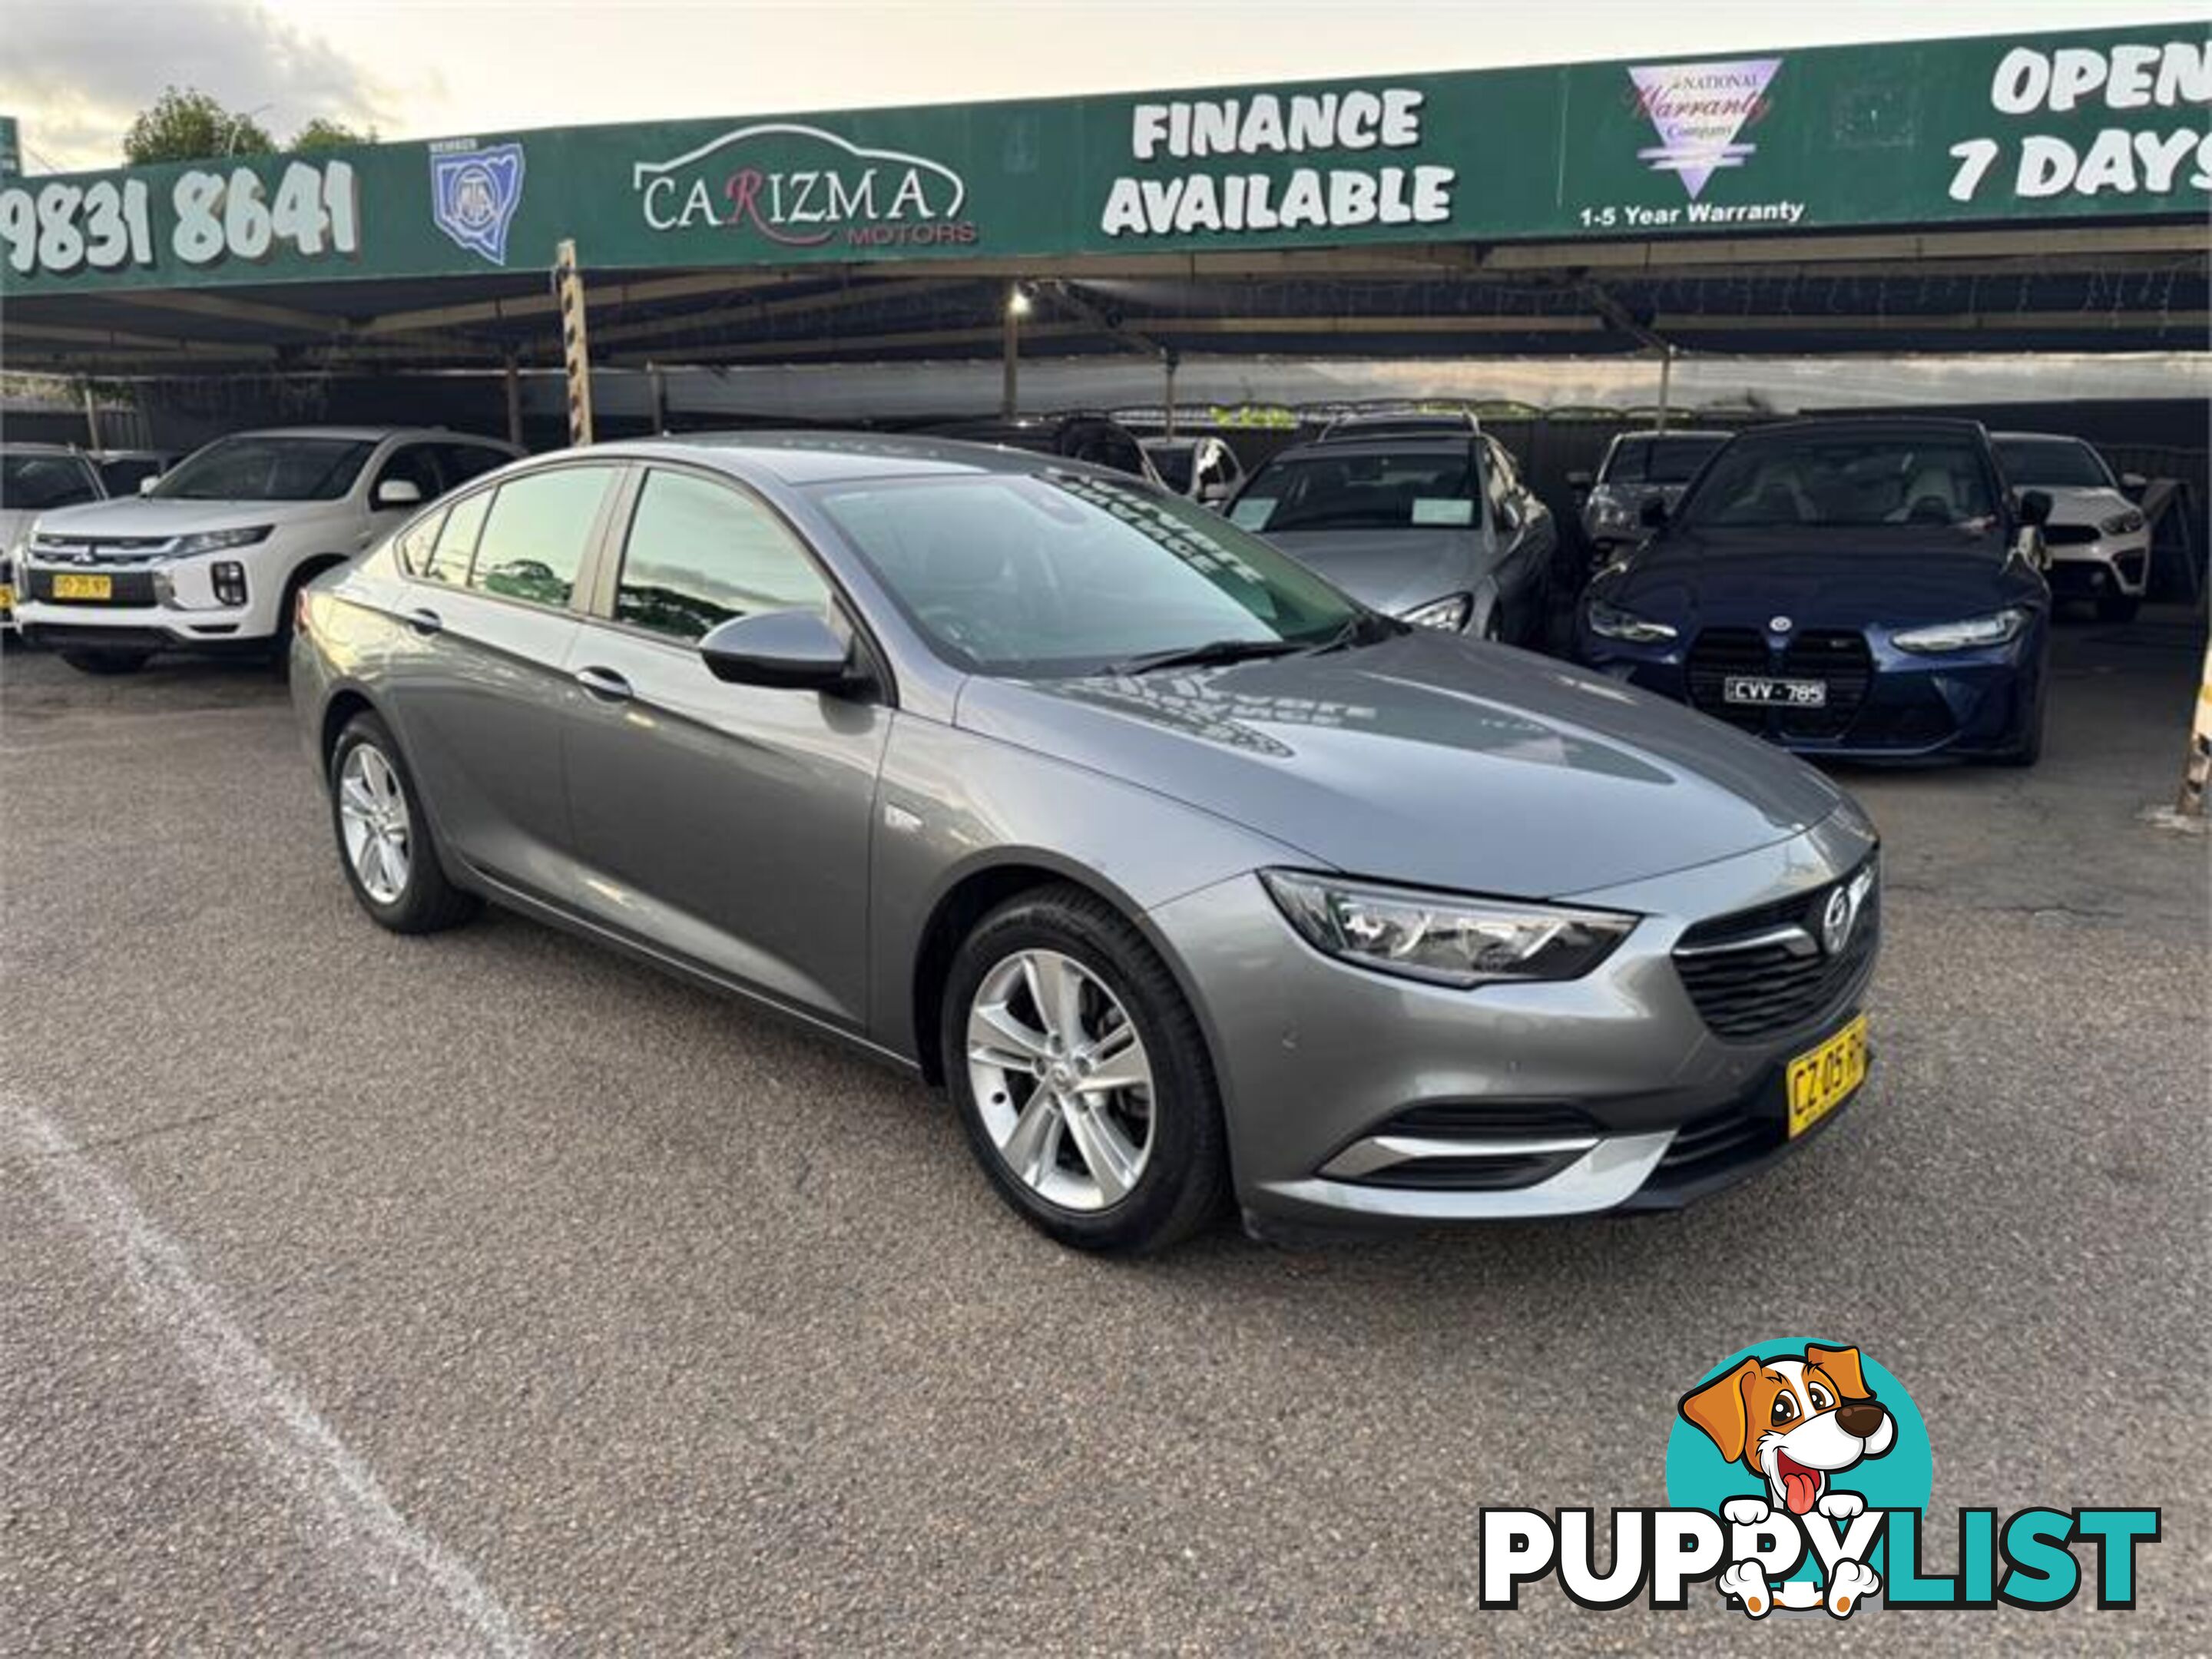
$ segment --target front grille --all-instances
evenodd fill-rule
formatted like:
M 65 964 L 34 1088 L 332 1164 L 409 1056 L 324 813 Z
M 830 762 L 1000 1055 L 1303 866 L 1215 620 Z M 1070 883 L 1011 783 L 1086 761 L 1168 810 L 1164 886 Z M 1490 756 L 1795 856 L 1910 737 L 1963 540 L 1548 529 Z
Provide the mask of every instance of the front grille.
M 111 595 L 106 600 L 55 599 L 55 578 L 59 573 L 40 567 L 27 570 L 27 598 L 43 602 L 93 606 L 146 607 L 155 604 L 153 573 L 147 571 L 106 571 L 111 579 Z
M 1869 885 L 1857 920 L 1842 951 L 1832 957 L 1820 946 L 1821 917 L 1832 893 L 1857 875 L 1796 897 L 1698 924 L 1686 933 L 1675 949 L 1675 968 L 1695 1006 L 1717 1036 L 1738 1042 L 1761 1039 L 1797 1029 L 1829 1016 L 1858 983 L 1876 950 L 1880 925 L 1879 881 Z M 1777 930 L 1795 927 L 1803 936 L 1802 942 L 1775 939 Z
M 2047 525 L 2044 530 L 2044 538 L 2046 545 L 2056 546 L 2087 544 L 2098 540 L 2101 532 L 2094 525 Z
M 1865 700 L 1874 675 L 1871 653 L 1863 634 L 1854 630 L 1809 630 L 1796 634 L 1778 651 L 1756 629 L 1715 628 L 1703 630 L 1693 643 L 1686 665 L 1692 705 L 1744 731 L 1784 739 L 1833 739 L 1849 729 Z M 1826 703 L 1820 708 L 1738 706 L 1725 702 L 1725 681 L 1735 676 L 1769 676 L 1821 681 L 1826 687 Z

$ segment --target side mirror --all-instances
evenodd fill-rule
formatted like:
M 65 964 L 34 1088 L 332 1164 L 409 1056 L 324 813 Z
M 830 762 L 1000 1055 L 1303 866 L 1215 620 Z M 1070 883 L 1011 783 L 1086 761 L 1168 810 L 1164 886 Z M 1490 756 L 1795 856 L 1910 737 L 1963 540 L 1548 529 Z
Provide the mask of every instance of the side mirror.
M 696 647 L 706 667 L 718 679 L 732 684 L 832 692 L 852 690 L 865 678 L 856 670 L 851 647 L 817 611 L 790 610 L 757 613 L 732 618 L 709 630 Z
M 2021 493 L 2019 501 L 2019 515 L 2023 525 L 2040 527 L 2048 522 L 2053 509 L 2053 499 L 2048 493 L 2040 489 L 2030 489 Z
M 1572 471 L 1566 475 L 1566 483 L 1574 490 L 1586 493 L 1594 486 L 1593 474 L 1587 471 Z
M 1638 520 L 1647 529 L 1656 530 L 1662 528 L 1668 521 L 1668 511 L 1664 496 L 1656 491 L 1645 494 L 1641 499 L 1638 508 Z
M 2147 488 L 2148 480 L 2145 475 L 2133 471 L 2121 474 L 2120 482 L 2124 491 L 2140 492 Z
M 1225 502 L 1233 492 L 1233 486 L 1226 480 L 1217 479 L 1200 484 L 1195 498 L 1200 504 L 1218 508 Z
M 137 483 L 137 492 L 141 497 L 152 495 L 162 475 L 154 474 L 142 478 Z
M 424 501 L 421 487 L 411 479 L 391 478 L 381 482 L 375 487 L 371 505 L 375 510 L 417 506 Z

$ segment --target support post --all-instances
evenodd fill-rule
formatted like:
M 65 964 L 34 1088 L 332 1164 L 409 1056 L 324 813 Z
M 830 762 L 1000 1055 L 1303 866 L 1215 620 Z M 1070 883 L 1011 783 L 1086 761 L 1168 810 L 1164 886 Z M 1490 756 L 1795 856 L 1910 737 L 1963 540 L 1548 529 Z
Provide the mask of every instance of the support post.
M 1173 350 L 1163 352 L 1164 411 L 1164 436 L 1171 441 L 1176 435 L 1176 375 L 1178 366 L 1178 356 Z
M 569 442 L 574 447 L 589 446 L 594 441 L 591 378 L 584 284 L 577 267 L 575 242 L 564 239 L 557 245 L 555 283 L 562 326 L 568 389 Z
M 503 377 L 507 441 L 520 448 L 523 446 L 522 416 L 518 354 L 514 349 L 505 351 Z
M 88 377 L 80 380 L 83 410 L 88 432 L 88 448 L 94 452 L 100 451 L 102 447 L 97 399 L 92 383 Z
M 2185 819 L 2202 820 L 2206 817 L 2208 786 L 2212 786 L 2212 642 L 2209 641 L 2201 674 L 2183 783 L 2177 803 L 2176 811 Z
M 1003 369 L 1001 409 L 1001 418 L 1011 420 L 1016 416 L 1018 398 L 1018 339 L 1020 314 L 1026 305 L 1018 286 L 1010 295 L 1006 303 L 1003 323 Z
M 1671 387 L 1671 372 L 1674 356 L 1674 347 L 1670 343 L 1662 347 L 1657 414 L 1656 426 L 1657 433 L 1665 434 L 1668 422 Z
M 666 403 L 665 371 L 657 364 L 648 362 L 647 368 L 648 382 L 650 430 L 654 436 L 666 433 Z

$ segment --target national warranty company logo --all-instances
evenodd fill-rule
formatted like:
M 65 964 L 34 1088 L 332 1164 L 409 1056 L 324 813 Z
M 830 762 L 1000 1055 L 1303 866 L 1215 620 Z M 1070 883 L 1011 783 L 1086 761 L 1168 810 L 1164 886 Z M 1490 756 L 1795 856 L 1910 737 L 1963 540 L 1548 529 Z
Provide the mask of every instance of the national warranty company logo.
M 1764 119 L 1771 108 L 1766 90 L 1784 60 L 1778 58 L 1726 62 L 1632 67 L 1629 70 L 1636 106 L 1650 122 L 1661 143 L 1638 150 L 1638 156 L 1654 170 L 1676 172 L 1692 200 L 1698 198 L 1715 171 L 1743 167 L 1758 148 L 1739 136 Z
M 953 168 L 929 157 L 896 149 L 862 146 L 817 126 L 782 122 L 753 125 L 730 131 L 665 161 L 634 163 L 633 184 L 645 222 L 655 233 L 678 233 L 705 229 L 759 238 L 784 248 L 910 246 L 968 244 L 977 240 L 977 226 L 964 216 L 967 183 Z
M 1516 1609 L 1522 1587 L 1553 1577 L 1565 1595 L 1588 1609 L 1701 1607 L 1760 1621 L 1778 1613 L 1842 1621 L 1869 1607 L 2056 1610 L 2090 1589 L 2100 1610 L 2130 1610 L 2136 1603 L 2136 1548 L 2161 1538 L 2158 1509 L 2033 1504 L 2002 1517 L 1994 1508 L 1957 1511 L 1954 1571 L 1936 1571 L 1925 1545 L 1934 1466 L 1925 1424 L 1899 1380 L 1857 1347 L 1802 1337 L 1779 1339 L 1729 1355 L 1678 1399 L 1666 1460 L 1667 1508 L 1614 1509 L 1602 1539 L 1594 1510 L 1485 1508 L 1480 1524 L 1481 1606 Z

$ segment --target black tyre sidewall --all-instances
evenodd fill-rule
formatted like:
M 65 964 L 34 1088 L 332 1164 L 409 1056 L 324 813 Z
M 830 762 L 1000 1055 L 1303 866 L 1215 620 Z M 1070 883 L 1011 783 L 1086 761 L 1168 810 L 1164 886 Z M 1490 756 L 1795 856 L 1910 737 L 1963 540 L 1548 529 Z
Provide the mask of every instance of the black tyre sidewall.
M 340 867 L 349 890 L 364 910 L 383 927 L 401 933 L 428 933 L 452 926 L 473 912 L 475 901 L 452 886 L 443 871 L 424 804 L 403 755 L 385 724 L 375 714 L 364 713 L 349 719 L 332 748 L 328 762 L 327 790 L 332 831 Z M 397 900 L 388 904 L 378 902 L 363 886 L 346 851 L 338 783 L 345 760 L 354 749 L 373 744 L 391 768 L 402 791 L 409 817 L 410 859 L 408 882 Z
M 1138 1255 L 1164 1248 L 1200 1229 L 1218 1210 L 1226 1192 L 1226 1163 L 1221 1115 L 1211 1063 L 1194 1017 L 1169 971 L 1132 926 L 1103 901 L 1071 887 L 1024 895 L 984 918 L 957 956 L 945 988 L 940 1038 L 947 1090 L 979 1162 L 1005 1200 L 1032 1224 L 1066 1245 L 1092 1251 Z M 1100 979 L 1136 1024 L 1153 1067 L 1154 1140 L 1144 1171 L 1128 1197 L 1096 1213 L 1067 1210 L 1036 1194 L 1010 1170 L 990 1139 L 970 1086 L 966 1055 L 966 1027 L 970 1001 L 989 969 L 1012 954 L 1028 949 L 1048 949 L 1072 957 Z

